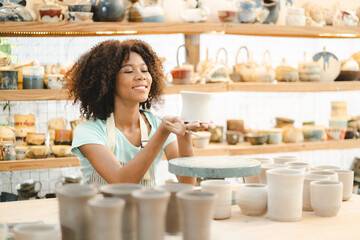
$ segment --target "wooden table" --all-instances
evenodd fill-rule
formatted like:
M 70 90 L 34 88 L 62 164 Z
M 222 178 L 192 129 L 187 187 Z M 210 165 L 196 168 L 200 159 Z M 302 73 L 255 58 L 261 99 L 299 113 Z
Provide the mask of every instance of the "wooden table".
M 312 212 L 303 212 L 303 220 L 296 222 L 277 222 L 268 220 L 266 216 L 260 217 L 250 217 L 242 215 L 237 205 L 232 205 L 232 218 L 225 220 L 214 220 L 212 227 L 212 240 L 240 240 L 244 239 L 249 240 L 309 240 L 338 240 L 359 239 L 360 235 L 360 195 L 353 195 L 350 200 L 342 203 L 342 207 L 339 213 L 336 217 L 321 217 L 317 216 Z M 40 200 L 34 200 L 4 203 L 0 203 L 0 222 L 6 221 L 7 223 L 28 222 L 41 221 L 52 224 L 58 224 L 59 220 L 57 199 L 42 199 Z M 165 240 L 181 240 L 182 236 L 165 236 Z

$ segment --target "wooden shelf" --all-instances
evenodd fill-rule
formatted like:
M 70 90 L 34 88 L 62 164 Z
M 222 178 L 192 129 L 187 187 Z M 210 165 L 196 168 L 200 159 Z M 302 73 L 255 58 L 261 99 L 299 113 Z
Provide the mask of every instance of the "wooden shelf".
M 79 162 L 77 157 L 75 156 L 71 156 L 69 157 L 65 157 L 57 158 L 51 157 L 40 159 L 27 159 L 23 160 L 7 161 L 1 161 L 0 164 L 0 172 L 5 171 L 29 170 L 40 169 L 56 168 L 67 167 L 74 167 L 79 166 Z
M 247 155 L 260 154 L 281 153 L 288 152 L 309 151 L 320 150 L 343 149 L 360 148 L 360 139 L 333 141 L 310 142 L 278 144 L 266 145 L 251 145 L 248 142 L 235 145 L 229 145 L 225 143 L 211 143 L 208 147 L 201 149 L 194 149 L 196 156 L 208 156 L 231 155 Z M 0 161 L 0 172 L 5 171 L 30 170 L 37 169 L 57 168 L 66 167 L 76 167 L 80 165 L 76 156 L 71 157 L 36 159 L 19 160 L 13 161 Z
M 181 91 L 188 91 L 211 92 L 242 91 L 267 92 L 310 92 L 333 91 L 347 91 L 360 90 L 360 81 L 338 81 L 340 82 L 324 83 L 309 83 L 305 82 L 285 83 L 284 82 L 278 83 L 266 83 L 252 82 L 230 83 L 231 84 L 221 83 L 197 84 L 187 85 L 167 85 L 165 89 L 165 94 L 177 94 Z M 68 100 L 68 91 L 64 89 L 63 90 L 41 89 L 36 90 L 29 89 L 27 90 L 0 90 L 0 101 L 26 101 L 49 100 Z
M 17 37 L 21 36 L 24 37 L 79 36 L 98 36 L 121 35 L 152 34 L 171 34 L 176 33 L 191 34 L 212 33 L 244 35 L 282 37 L 296 37 L 319 38 L 360 38 L 360 27 L 336 27 L 328 26 L 322 27 L 288 26 L 282 26 L 262 24 L 250 24 L 228 23 L 213 22 L 205 23 L 130 23 L 108 22 L 76 23 L 63 22 L 57 23 L 33 22 L 0 22 L 0 36 Z

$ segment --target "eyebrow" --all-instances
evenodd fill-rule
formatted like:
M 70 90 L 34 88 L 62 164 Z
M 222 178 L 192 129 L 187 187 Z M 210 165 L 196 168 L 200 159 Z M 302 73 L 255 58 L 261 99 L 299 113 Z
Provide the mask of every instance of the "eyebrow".
M 126 64 L 121 67 L 122 68 L 129 66 L 131 67 L 135 65 L 133 64 Z M 143 63 L 139 64 L 143 66 L 144 64 L 146 67 L 146 63 Z

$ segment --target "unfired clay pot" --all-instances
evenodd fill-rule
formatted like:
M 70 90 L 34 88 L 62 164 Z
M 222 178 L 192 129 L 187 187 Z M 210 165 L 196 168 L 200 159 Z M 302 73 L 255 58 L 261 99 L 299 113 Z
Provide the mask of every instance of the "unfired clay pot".
M 240 208 L 242 213 L 245 215 L 252 216 L 259 216 L 264 215 L 267 211 L 267 186 L 264 184 L 249 183 L 251 184 L 242 184 L 237 191 L 236 196 L 236 202 Z
M 134 197 L 138 210 L 137 214 L 138 236 L 138 240 L 161 240 L 164 238 L 166 214 L 168 203 L 170 196 L 170 192 L 161 190 L 153 190 L 145 189 L 143 190 L 138 190 L 133 192 L 132 195 Z
M 15 240 L 58 240 L 60 239 L 60 235 L 58 227 L 52 224 L 48 224 L 36 222 L 37 223 L 28 223 L 16 224 L 13 229 L 13 236 Z M 0 239 L 14 239 L 12 238 L 7 238 L 7 236 L 3 236 L 5 237 Z
M 286 162 L 285 164 L 290 166 L 293 167 L 301 167 L 305 168 L 306 172 L 311 170 L 311 167 L 309 163 L 303 162 Z
M 211 118 L 210 104 L 212 95 L 211 93 L 202 92 L 180 91 L 180 93 L 182 100 L 182 106 L 181 119 L 186 122 L 196 121 L 197 120 L 201 122 L 210 122 Z
M 278 163 L 283 164 L 287 162 L 289 162 L 298 161 L 298 160 L 297 156 L 291 155 L 282 155 L 284 156 L 280 156 L 274 157 L 274 163 Z
M 101 197 L 96 197 L 89 200 L 88 203 L 90 207 L 92 219 L 91 232 L 92 230 L 91 240 L 102 240 L 106 239 L 113 240 L 122 240 L 122 232 L 121 225 L 123 209 L 125 205 L 125 200 L 118 198 L 105 198 Z
M 342 200 L 345 201 L 349 200 L 351 198 L 353 190 L 354 176 L 354 172 L 351 170 L 347 170 L 335 169 L 331 171 L 338 173 L 338 181 L 339 181 L 343 183 L 343 195 Z
M 180 214 L 181 216 L 181 226 L 183 233 L 183 240 L 211 240 L 211 225 L 214 214 L 215 207 L 216 201 L 216 194 L 209 192 L 195 190 L 189 191 L 184 191 L 177 193 Z
M 90 211 L 89 207 L 87 203 L 89 199 L 93 198 L 97 192 L 96 188 L 90 185 L 72 184 L 68 184 L 62 186 L 56 190 L 56 194 L 58 199 L 59 204 L 60 226 L 61 224 L 62 240 L 87 240 L 91 239 L 90 222 Z
M 191 190 L 193 189 L 193 185 L 188 184 L 176 183 L 169 183 L 160 186 L 157 188 L 165 190 L 170 192 L 171 194 L 167 209 L 166 220 L 166 226 L 165 230 L 167 234 L 173 235 L 177 234 L 181 232 L 181 229 L 179 210 L 177 202 L 176 194 L 181 191 L 187 190 Z
M 260 175 L 256 175 L 254 176 L 250 176 L 244 177 L 245 183 L 260 183 Z M 265 164 L 272 163 L 272 159 L 271 158 L 263 157 L 254 157 L 256 158 L 251 158 L 253 159 L 261 162 L 261 164 Z
M 303 211 L 313 211 L 312 206 L 311 208 L 310 190 L 310 184 L 312 181 L 323 180 L 330 180 L 330 178 L 329 176 L 317 175 L 310 175 L 306 174 L 304 179 L 303 194 Z
M 142 189 L 143 188 L 139 184 L 125 183 L 121 183 L 117 184 L 111 184 L 100 187 L 100 192 L 106 197 L 112 197 L 121 198 L 125 200 L 125 205 L 122 216 L 122 222 L 121 226 L 122 230 L 122 240 L 137 240 L 137 220 L 136 205 L 133 198 L 130 194 L 134 191 Z
M 302 219 L 302 196 L 304 179 L 305 173 L 297 170 L 283 169 L 273 169 L 266 172 L 268 183 L 268 219 L 278 221 L 289 222 L 298 221 Z
M 324 170 L 312 170 L 307 173 L 307 174 L 312 175 L 322 175 L 329 176 L 331 181 L 332 180 L 337 181 L 338 179 L 338 174 L 336 172 Z
M 312 181 L 310 185 L 311 205 L 316 215 L 325 217 L 329 217 L 336 216 L 341 208 L 342 198 L 343 186 L 342 182 L 336 181 Z
M 211 192 L 217 195 L 217 197 L 215 206 L 214 219 L 226 219 L 231 217 L 231 213 L 232 193 L 232 187 L 230 183 L 230 182 L 223 180 L 207 180 L 200 183 L 201 187 L 201 191 L 204 191 Z
M 290 166 L 283 164 L 270 163 L 266 164 L 262 164 L 261 167 L 260 179 L 260 183 L 265 184 L 267 184 L 267 180 L 266 171 L 272 169 L 283 168 L 287 168 Z
M 312 170 L 328 170 L 332 171 L 334 169 L 341 169 L 341 167 L 330 165 L 320 165 L 312 167 Z

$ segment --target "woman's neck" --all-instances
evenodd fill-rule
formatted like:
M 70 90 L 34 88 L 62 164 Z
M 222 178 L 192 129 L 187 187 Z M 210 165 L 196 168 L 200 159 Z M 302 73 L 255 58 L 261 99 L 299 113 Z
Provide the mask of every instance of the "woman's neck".
M 138 128 L 139 126 L 139 106 L 138 104 L 131 107 L 127 106 L 128 107 L 114 106 L 114 118 L 116 127 L 120 129 L 129 128 Z

